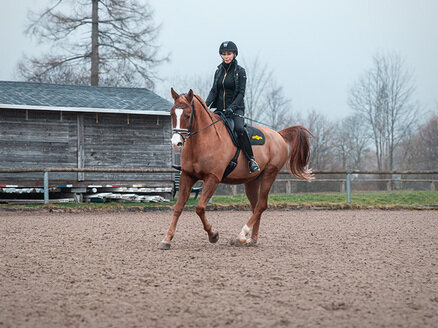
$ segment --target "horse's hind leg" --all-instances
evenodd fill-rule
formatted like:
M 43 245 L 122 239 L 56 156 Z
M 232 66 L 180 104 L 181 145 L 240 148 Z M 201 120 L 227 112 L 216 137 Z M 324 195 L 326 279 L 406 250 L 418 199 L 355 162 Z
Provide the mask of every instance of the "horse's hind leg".
M 276 167 L 267 167 L 264 171 L 262 176 L 258 179 L 260 184 L 257 202 L 253 210 L 253 214 L 247 223 L 242 229 L 238 237 L 238 242 L 241 244 L 253 244 L 257 243 L 261 216 L 263 212 L 267 209 L 268 205 L 268 197 L 271 187 L 274 182 L 279 171 Z
M 216 243 L 219 238 L 219 233 L 213 231 L 212 226 L 206 217 L 205 212 L 207 204 L 210 199 L 213 195 L 219 183 L 219 181 L 215 175 L 210 175 L 204 179 L 204 184 L 201 195 L 196 207 L 196 212 L 200 218 L 203 224 L 204 229 L 208 234 L 210 243 Z
M 183 172 L 181 174 L 180 179 L 179 192 L 177 202 L 175 206 L 171 223 L 166 235 L 159 245 L 159 248 L 165 250 L 170 249 L 171 244 L 170 243 L 174 236 L 178 220 L 188 199 L 190 195 L 191 190 L 196 180 Z

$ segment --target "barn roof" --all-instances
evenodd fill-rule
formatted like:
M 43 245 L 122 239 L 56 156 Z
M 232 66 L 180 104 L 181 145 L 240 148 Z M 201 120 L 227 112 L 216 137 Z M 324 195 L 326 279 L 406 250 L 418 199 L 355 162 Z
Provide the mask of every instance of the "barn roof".
M 140 88 L 106 87 L 66 85 L 26 82 L 0 81 L 0 108 L 63 111 L 88 112 L 124 113 L 133 114 L 160 115 L 168 115 L 173 104 L 149 90 Z

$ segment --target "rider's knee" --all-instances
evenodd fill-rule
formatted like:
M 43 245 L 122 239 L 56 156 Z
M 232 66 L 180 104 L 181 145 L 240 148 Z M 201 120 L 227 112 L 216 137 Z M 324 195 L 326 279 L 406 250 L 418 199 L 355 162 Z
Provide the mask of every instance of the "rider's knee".
M 236 125 L 235 130 L 238 135 L 243 135 L 244 133 L 245 132 L 243 127 L 237 126 Z

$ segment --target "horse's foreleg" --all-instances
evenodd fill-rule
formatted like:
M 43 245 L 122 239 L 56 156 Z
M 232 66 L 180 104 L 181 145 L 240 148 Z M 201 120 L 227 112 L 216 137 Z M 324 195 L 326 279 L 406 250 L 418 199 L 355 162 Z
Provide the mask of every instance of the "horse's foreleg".
M 213 195 L 219 183 L 219 181 L 216 176 L 210 175 L 204 179 L 204 184 L 202 192 L 199 200 L 196 207 L 196 212 L 200 218 L 202 222 L 204 229 L 208 234 L 210 242 L 214 243 L 218 241 L 219 237 L 218 232 L 214 232 L 211 225 L 206 217 L 205 212 L 207 204 L 210 199 Z
M 241 244 L 253 244 L 257 243 L 261 216 L 263 212 L 267 209 L 268 205 L 268 197 L 271 187 L 275 180 L 278 173 L 278 169 L 274 168 L 266 168 L 264 172 L 259 181 L 260 187 L 258 194 L 258 198 L 255 206 L 253 209 L 253 213 L 246 225 L 242 229 L 238 237 L 238 242 Z
M 244 184 L 246 194 L 251 206 L 252 212 L 254 212 L 255 207 L 258 201 L 259 196 L 260 184 L 260 179 L 258 178 L 256 179 L 251 181 Z
M 186 174 L 182 172 L 180 177 L 178 198 L 176 203 L 174 209 L 172 220 L 169 228 L 164 238 L 161 242 L 159 246 L 160 249 L 166 249 L 164 250 L 170 249 L 171 244 L 170 243 L 173 238 L 175 233 L 178 220 L 188 199 L 190 195 L 191 190 L 194 184 L 197 180 Z

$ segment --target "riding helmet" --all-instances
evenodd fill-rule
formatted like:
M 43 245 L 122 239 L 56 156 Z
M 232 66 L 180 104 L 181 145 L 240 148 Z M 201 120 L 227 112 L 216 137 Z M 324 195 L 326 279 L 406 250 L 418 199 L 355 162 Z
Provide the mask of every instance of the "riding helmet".
M 225 41 L 221 43 L 219 50 L 219 54 L 220 54 L 224 51 L 230 51 L 235 52 L 236 56 L 238 55 L 238 49 L 235 43 L 231 41 Z

